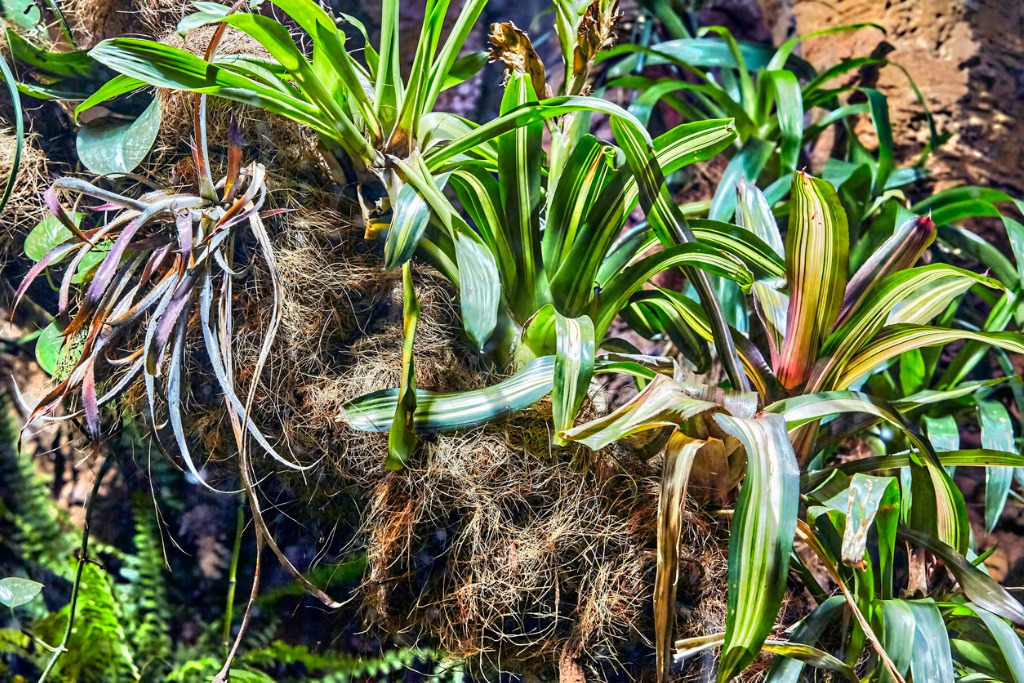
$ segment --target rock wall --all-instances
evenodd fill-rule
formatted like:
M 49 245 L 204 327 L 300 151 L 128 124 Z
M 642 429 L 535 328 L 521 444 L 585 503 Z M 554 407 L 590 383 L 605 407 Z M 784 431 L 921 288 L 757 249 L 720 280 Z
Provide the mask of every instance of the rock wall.
M 941 131 L 948 131 L 952 136 L 927 163 L 940 187 L 959 183 L 984 184 L 1024 197 L 1024 0 L 770 0 L 759 0 L 766 26 L 773 32 L 775 40 L 843 24 L 874 22 L 886 27 L 887 35 L 868 29 L 809 40 L 803 47 L 803 56 L 818 66 L 830 65 L 849 57 L 885 53 L 890 60 L 905 67 L 916 82 Z M 928 125 L 913 91 L 902 71 L 891 67 L 880 70 L 877 86 L 889 97 L 896 140 L 903 142 L 900 152 L 904 160 L 912 160 L 928 140 Z

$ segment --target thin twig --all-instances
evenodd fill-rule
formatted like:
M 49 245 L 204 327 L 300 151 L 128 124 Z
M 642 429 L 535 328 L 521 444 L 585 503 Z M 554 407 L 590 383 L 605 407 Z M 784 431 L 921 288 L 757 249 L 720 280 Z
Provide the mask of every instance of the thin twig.
M 237 573 L 242 537 L 244 529 L 244 514 L 245 502 L 244 498 L 239 501 L 237 515 L 236 532 L 231 560 L 228 588 L 226 602 L 222 640 L 226 652 L 230 652 L 232 616 L 237 582 Z

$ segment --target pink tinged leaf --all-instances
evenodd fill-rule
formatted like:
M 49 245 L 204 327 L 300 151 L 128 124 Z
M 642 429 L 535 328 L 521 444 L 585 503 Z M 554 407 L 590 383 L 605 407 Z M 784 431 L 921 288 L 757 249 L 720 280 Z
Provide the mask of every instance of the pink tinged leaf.
M 74 249 L 80 246 L 77 244 L 63 244 L 54 248 L 33 265 L 25 276 L 15 295 L 15 300 L 11 310 L 12 317 L 17 307 L 27 290 L 38 276 L 50 265 Z
M 193 222 L 189 210 L 177 215 L 175 219 L 178 239 L 179 250 L 182 258 L 180 266 L 182 273 L 189 264 L 193 241 Z
M 147 347 L 147 373 L 156 376 L 160 374 L 160 366 L 164 350 L 174 331 L 179 319 L 191 303 L 196 275 L 195 271 L 190 271 L 179 282 L 166 309 L 156 320 L 155 332 L 152 343 Z
M 45 204 L 49 210 L 61 223 L 66 228 L 74 235 L 83 242 L 92 243 L 64 210 L 60 203 L 55 186 L 52 186 L 44 192 L 44 200 Z
M 833 186 L 826 181 L 797 172 L 793 184 L 789 228 L 786 241 L 786 272 L 791 291 L 787 316 L 786 334 L 781 351 L 777 377 L 785 388 L 793 389 L 806 381 L 826 337 L 834 328 L 847 283 L 849 240 L 847 218 Z
M 936 225 L 929 216 L 912 218 L 898 228 L 869 258 L 851 279 L 846 289 L 843 303 L 836 325 L 838 327 L 848 320 L 867 296 L 873 286 L 889 275 L 912 267 L 933 242 L 937 231 Z

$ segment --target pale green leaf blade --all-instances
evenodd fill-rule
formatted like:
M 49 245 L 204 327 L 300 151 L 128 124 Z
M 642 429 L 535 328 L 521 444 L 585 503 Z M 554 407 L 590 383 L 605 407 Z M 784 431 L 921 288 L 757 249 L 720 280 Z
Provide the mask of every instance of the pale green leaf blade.
M 911 662 L 911 671 L 914 681 L 926 681 L 938 683 L 953 683 L 955 679 L 952 656 L 949 643 L 949 637 L 939 609 L 931 598 L 922 600 L 905 601 L 914 616 L 915 628 L 913 655 Z
M 418 389 L 414 424 L 418 434 L 455 431 L 485 424 L 524 410 L 551 392 L 554 367 L 554 356 L 547 356 L 535 360 L 508 379 L 486 388 L 458 393 L 441 393 Z M 357 431 L 385 432 L 390 430 L 398 402 L 398 389 L 386 389 L 359 397 L 343 404 L 338 419 Z
M 1003 404 L 993 400 L 977 401 L 979 427 L 980 425 L 982 448 L 1013 453 L 1016 449 L 1013 431 L 1013 426 L 1009 413 Z M 986 469 L 986 478 L 984 504 L 985 530 L 990 534 L 1000 519 L 1008 497 L 1014 474 L 1012 469 L 999 467 Z
M 16 577 L 7 577 L 0 580 L 0 603 L 13 610 L 15 608 L 28 603 L 40 593 L 43 587 L 41 583 L 27 579 Z
M 556 358 L 552 399 L 553 420 L 556 433 L 555 444 L 566 445 L 559 434 L 573 426 L 576 416 L 589 388 L 594 369 L 595 333 L 593 322 L 586 316 L 575 318 L 568 318 L 556 312 L 555 317 L 556 347 Z
M 76 147 L 79 158 L 85 167 L 94 174 L 100 175 L 133 172 L 150 152 L 158 134 L 161 122 L 160 98 L 156 96 L 145 111 L 135 121 L 128 121 L 106 117 L 86 124 L 80 129 L 76 139 Z

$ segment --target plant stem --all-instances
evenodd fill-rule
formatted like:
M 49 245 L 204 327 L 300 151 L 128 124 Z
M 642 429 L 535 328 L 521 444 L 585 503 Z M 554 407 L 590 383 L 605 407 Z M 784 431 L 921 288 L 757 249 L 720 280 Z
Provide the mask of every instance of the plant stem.
M 61 654 L 67 652 L 67 648 L 73 629 L 76 608 L 84 567 L 88 559 L 88 546 L 90 535 L 91 518 L 93 507 L 93 503 L 96 497 L 101 483 L 113 463 L 113 457 L 107 456 L 103 461 L 93 483 L 89 498 L 85 505 L 85 515 L 79 559 L 72 591 L 68 621 L 61 643 L 56 648 L 51 648 L 53 653 L 37 683 L 44 683 L 56 664 Z
M 231 631 L 233 610 L 237 581 L 237 573 L 242 537 L 244 529 L 244 513 L 245 501 L 244 496 L 239 502 L 237 511 L 236 534 L 232 554 L 226 603 L 222 638 L 225 651 L 229 653 L 231 645 Z

